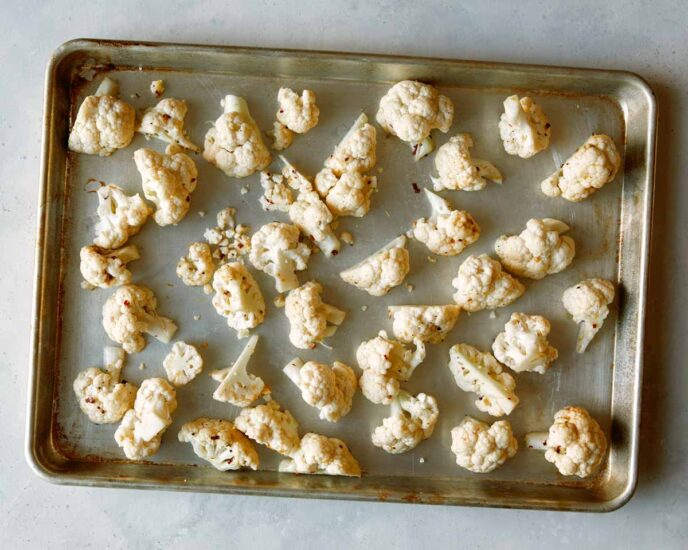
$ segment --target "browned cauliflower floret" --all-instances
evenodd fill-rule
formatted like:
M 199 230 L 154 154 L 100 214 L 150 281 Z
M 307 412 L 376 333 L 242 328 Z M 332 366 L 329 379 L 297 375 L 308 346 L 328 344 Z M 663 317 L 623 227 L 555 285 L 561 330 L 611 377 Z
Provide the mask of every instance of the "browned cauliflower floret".
M 453 279 L 452 284 L 456 291 L 453 297 L 456 303 L 465 311 L 474 312 L 486 309 L 493 309 L 509 305 L 524 293 L 525 287 L 516 279 L 504 271 L 500 263 L 487 255 L 483 254 L 479 256 L 469 256 L 459 267 L 457 277 Z
M 492 346 L 495 357 L 501 362 L 516 372 L 535 372 L 543 374 L 558 357 L 558 351 L 546 341 L 550 330 L 550 324 L 548 320 L 540 315 L 529 315 L 516 312 L 511 315 L 510 320 L 506 323 L 504 332 L 498 334 Z
M 373 296 L 382 296 L 386 294 L 393 288 L 401 284 L 410 270 L 409 259 L 409 253 L 406 247 L 406 237 L 402 235 L 396 238 L 380 249 L 347 270 L 340 272 L 340 277 L 346 282 L 364 291 Z
M 499 130 L 505 151 L 511 155 L 516 155 L 522 158 L 529 158 L 548 147 L 550 136 L 550 124 L 542 109 L 529 97 L 520 98 L 516 95 L 511 95 L 503 103 L 504 111 L 499 120 Z
M 332 169 L 325 168 L 316 175 L 315 183 L 317 191 L 324 199 L 331 212 L 337 216 L 363 217 L 369 212 L 372 193 L 377 191 L 377 177 L 355 172 L 345 172 L 338 176 Z
M 291 456 L 298 450 L 300 443 L 298 432 L 298 424 L 289 411 L 280 409 L 279 403 L 271 399 L 268 403 L 251 408 L 244 408 L 234 422 L 236 428 L 243 432 L 246 436 L 260 444 L 265 446 L 274 451 L 287 456 Z
M 360 477 L 361 473 L 360 466 L 346 445 L 342 440 L 308 432 L 301 440 L 300 446 L 290 459 L 283 460 L 279 466 L 279 472 L 285 472 L 307 474 L 318 474 Z
M 154 107 L 145 110 L 136 132 L 143 134 L 148 139 L 155 138 L 171 144 L 175 144 L 198 153 L 201 149 L 190 140 L 184 128 L 184 120 L 188 109 L 185 101 L 171 98 L 167 98 L 162 100 Z
M 427 343 L 436 344 L 442 342 L 455 325 L 460 313 L 460 307 L 456 305 L 401 305 L 388 307 L 388 316 L 393 320 L 393 333 L 400 341 L 409 343 L 417 340 Z
M 126 268 L 129 262 L 140 258 L 137 247 L 133 245 L 126 246 L 115 250 L 107 250 L 94 245 L 82 247 L 80 254 L 80 270 L 84 280 L 82 287 L 91 289 L 96 287 L 107 288 L 129 283 L 131 279 L 131 272 Z

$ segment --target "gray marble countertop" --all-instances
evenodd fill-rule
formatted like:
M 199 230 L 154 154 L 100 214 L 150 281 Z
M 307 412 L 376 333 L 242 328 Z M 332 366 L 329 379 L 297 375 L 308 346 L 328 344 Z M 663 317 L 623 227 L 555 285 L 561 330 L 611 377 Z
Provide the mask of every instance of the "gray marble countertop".
M 0 448 L 0 539 L 11 548 L 291 548 L 418 547 L 477 548 L 545 547 L 572 548 L 686 548 L 688 536 L 688 488 L 686 408 L 688 333 L 684 309 L 688 304 L 688 171 L 685 153 L 688 147 L 688 8 L 681 0 L 494 2 L 342 1 L 154 2 L 127 1 L 27 2 L 5 2 L 0 20 L 0 204 L 0 249 L 9 257 L 0 275 L 0 287 L 8 289 L 0 315 L 0 361 L 5 378 L 0 386 L 4 443 Z M 77 36 L 352 51 L 623 69 L 637 72 L 649 81 L 657 96 L 660 113 L 652 265 L 648 310 L 639 483 L 634 499 L 617 512 L 601 515 L 282 499 L 63 487 L 46 484 L 29 470 L 23 455 L 36 206 L 38 190 L 44 68 L 54 47 Z

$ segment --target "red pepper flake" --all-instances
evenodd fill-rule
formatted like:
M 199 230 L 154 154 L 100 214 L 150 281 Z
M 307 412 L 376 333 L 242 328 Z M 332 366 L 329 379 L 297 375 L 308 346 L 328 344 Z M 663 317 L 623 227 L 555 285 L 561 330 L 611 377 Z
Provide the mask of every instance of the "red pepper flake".
M 417 184 L 416 182 L 412 182 L 412 186 L 415 193 L 418 194 L 422 191 L 421 190 Z
M 551 125 L 549 122 L 545 124 L 545 129 L 549 129 L 551 126 Z
M 219 439 L 220 436 L 218 435 L 214 435 L 210 437 L 211 440 L 215 440 Z
M 128 300 L 124 300 L 123 303 L 125 307 L 130 307 L 131 304 L 130 303 Z
M 332 256 L 336 256 L 339 252 L 340 251 L 334 250 L 332 252 Z
M 415 156 L 417 152 L 419 145 L 418 143 L 417 143 L 413 145 L 412 150 L 412 154 Z
M 95 403 L 95 399 L 92 397 L 87 397 L 85 400 L 85 402 L 91 404 Z

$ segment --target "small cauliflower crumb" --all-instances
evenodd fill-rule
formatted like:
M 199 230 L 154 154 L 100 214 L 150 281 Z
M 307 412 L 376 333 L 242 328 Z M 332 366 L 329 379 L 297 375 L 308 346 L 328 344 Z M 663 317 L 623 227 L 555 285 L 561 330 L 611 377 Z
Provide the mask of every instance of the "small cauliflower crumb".
M 165 89 L 164 80 L 153 80 L 150 85 L 150 92 L 156 97 L 160 97 L 164 93 Z
M 277 308 L 281 308 L 285 307 L 286 302 L 286 298 L 285 294 L 279 294 L 273 299 L 273 303 Z
M 354 238 L 352 234 L 349 232 L 342 232 L 339 237 L 341 241 L 350 246 L 353 246 L 354 242 Z

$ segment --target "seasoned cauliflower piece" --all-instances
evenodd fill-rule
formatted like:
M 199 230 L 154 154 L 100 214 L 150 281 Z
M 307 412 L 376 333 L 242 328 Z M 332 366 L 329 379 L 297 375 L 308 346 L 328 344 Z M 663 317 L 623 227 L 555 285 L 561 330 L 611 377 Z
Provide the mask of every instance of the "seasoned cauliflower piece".
M 435 166 L 439 177 L 431 177 L 435 191 L 446 189 L 453 190 L 478 191 L 485 188 L 488 180 L 501 184 L 503 180 L 501 173 L 493 164 L 485 160 L 472 158 L 470 150 L 473 146 L 473 140 L 470 134 L 465 133 L 454 136 L 446 143 L 440 147 L 435 156 Z
M 456 463 L 463 468 L 476 473 L 486 473 L 491 472 L 502 465 L 507 460 L 515 455 L 518 449 L 518 441 L 513 435 L 511 424 L 507 420 L 496 421 L 490 426 L 467 415 L 460 424 L 451 430 L 452 443 L 450 448 L 456 457 Z
M 390 289 L 401 284 L 410 270 L 408 250 L 406 248 L 406 237 L 402 235 L 396 238 L 380 249 L 350 268 L 338 274 L 345 282 L 365 291 L 372 296 L 381 296 L 387 294 Z
M 134 244 L 114 250 L 107 250 L 97 246 L 90 245 L 82 247 L 80 254 L 80 271 L 85 281 L 81 284 L 85 288 L 91 289 L 96 287 L 107 288 L 129 283 L 131 279 L 131 273 L 127 268 L 128 263 L 140 258 L 138 249 Z
M 176 274 L 186 286 L 203 286 L 211 282 L 215 269 L 215 265 L 212 256 L 210 247 L 206 243 L 198 242 L 194 242 L 189 247 L 188 255 L 179 259 L 176 268 Z
M 396 396 L 391 402 L 390 415 L 384 419 L 382 424 L 374 429 L 372 436 L 372 444 L 391 454 L 398 454 L 407 452 L 413 449 L 422 441 L 429 438 L 432 434 L 439 415 L 436 398 L 421 392 L 415 397 L 402 390 Z
M 480 410 L 496 417 L 510 414 L 519 402 L 519 398 L 514 393 L 516 384 L 514 379 L 510 374 L 503 372 L 503 368 L 489 352 L 482 352 L 475 348 L 466 344 L 456 344 L 450 350 L 450 361 L 448 365 L 454 377 L 457 384 L 463 391 L 476 393 L 479 397 L 475 402 L 476 407 Z
M 259 200 L 264 211 L 275 211 L 288 212 L 290 206 L 294 201 L 292 192 L 288 185 L 285 177 L 281 174 L 274 174 L 267 172 L 260 172 L 260 179 L 261 185 L 264 191 Z
M 285 313 L 290 324 L 289 339 L 294 346 L 301 349 L 312 349 L 326 338 L 333 335 L 344 320 L 346 316 L 345 312 L 331 305 L 323 303 L 321 296 L 323 288 L 317 281 L 311 281 L 289 292 L 285 301 Z
M 479 256 L 469 256 L 460 266 L 456 277 L 452 282 L 452 286 L 457 290 L 453 296 L 456 303 L 464 310 L 470 312 L 475 312 L 485 309 L 493 309 L 509 305 L 524 293 L 525 287 L 516 279 L 502 270 L 501 264 L 487 255 L 483 254 Z
M 227 318 L 227 324 L 237 332 L 239 339 L 248 335 L 248 330 L 256 327 L 264 321 L 266 309 L 264 298 L 257 283 L 244 264 L 237 262 L 232 262 L 222 266 L 214 273 L 212 286 L 215 291 L 212 303 L 219 315 Z
M 377 191 L 377 178 L 358 172 L 345 172 L 338 176 L 330 168 L 325 168 L 316 175 L 315 185 L 318 192 L 334 215 L 341 216 L 363 217 L 369 212 L 372 193 Z
M 273 129 L 268 132 L 268 136 L 272 138 L 273 142 L 272 148 L 278 151 L 282 151 L 288 148 L 292 144 L 295 134 L 284 125 L 277 121 L 273 122 Z
M 187 384 L 197 376 L 201 371 L 203 367 L 203 360 L 197 349 L 194 346 L 181 341 L 175 342 L 163 362 L 163 366 L 165 370 L 169 381 L 175 386 L 181 386 Z
M 571 287 L 564 292 L 562 300 L 565 308 L 572 316 L 574 321 L 579 324 L 579 331 L 577 343 L 577 353 L 584 353 L 589 344 L 600 329 L 609 313 L 609 306 L 614 298 L 615 290 L 612 282 L 602 279 L 587 279 Z
M 541 279 L 550 274 L 558 273 L 568 267 L 575 255 L 575 241 L 570 237 L 561 235 L 570 229 L 568 225 L 556 219 L 545 218 L 543 219 L 531 219 L 527 222 L 526 227 L 519 235 L 504 235 L 498 238 L 494 247 L 496 253 L 507 270 L 518 276 L 534 279 Z
M 499 122 L 499 130 L 505 151 L 511 155 L 516 155 L 522 158 L 529 158 L 549 147 L 550 131 L 550 124 L 543 110 L 529 97 L 524 97 L 519 99 L 518 95 L 511 95 L 503 102 L 504 110 Z
M 279 89 L 278 94 L 278 98 L 279 108 L 276 115 L 277 121 L 296 134 L 304 134 L 317 125 L 319 116 L 319 109 L 316 104 L 316 97 L 314 92 L 310 90 L 304 89 L 300 96 L 295 92 L 289 88 L 284 87 Z
M 361 113 L 334 149 L 333 153 L 324 161 L 324 168 L 332 171 L 337 177 L 346 172 L 356 172 L 363 173 L 372 169 L 376 163 L 376 128 L 369 123 L 365 113 Z
M 442 342 L 455 325 L 460 313 L 460 307 L 456 305 L 402 305 L 388 307 L 388 316 L 393 322 L 393 332 L 396 338 L 403 342 L 409 343 L 416 341 L 433 344 Z
M 137 390 L 136 386 L 124 380 L 120 381 L 120 374 L 124 364 L 125 352 L 119 347 L 105 347 L 104 352 L 104 369 L 94 368 L 89 368 L 79 373 L 73 384 L 73 389 L 82 412 L 87 415 L 90 421 L 99 424 L 113 423 L 120 421 L 126 412 L 133 407 Z
M 271 160 L 269 151 L 263 142 L 260 130 L 250 114 L 247 103 L 243 98 L 232 95 L 227 95 L 222 102 L 223 112 L 206 134 L 203 155 L 205 159 L 230 177 L 242 178 L 264 169 L 270 164 Z
M 274 278 L 277 291 L 281 293 L 294 289 L 300 285 L 295 271 L 301 271 L 306 269 L 311 252 L 307 244 L 301 241 L 299 228 L 294 225 L 278 222 L 272 222 L 262 226 L 252 237 L 250 249 L 249 258 L 254 267 L 264 272 Z
M 97 211 L 98 221 L 95 226 L 95 235 L 94 244 L 105 249 L 115 249 L 124 245 L 130 236 L 137 234 L 153 210 L 144 201 L 138 193 L 132 196 L 127 195 L 121 188 L 113 184 L 109 184 L 101 187 L 97 190 L 98 204 Z
M 307 474 L 318 474 L 344 476 L 360 477 L 361 471 L 359 464 L 353 456 L 345 443 L 340 439 L 328 437 L 313 433 L 306 433 L 301 440 L 299 449 L 288 459 L 283 460 L 279 466 L 279 471 L 283 472 Z
M 298 197 L 290 206 L 288 211 L 290 220 L 309 237 L 311 237 L 320 250 L 327 256 L 333 256 L 337 254 L 341 245 L 333 231 L 330 224 L 334 221 L 334 217 L 326 205 L 315 191 L 300 192 Z
M 141 286 L 130 284 L 118 288 L 104 303 L 102 313 L 102 323 L 106 333 L 110 339 L 120 344 L 127 353 L 135 353 L 143 350 L 146 345 L 144 333 L 149 335 L 164 343 L 168 343 L 178 328 L 171 319 L 161 316 L 157 312 L 157 300 L 152 290 Z
M 239 356 L 231 367 L 211 372 L 212 378 L 220 383 L 213 394 L 213 399 L 222 402 L 226 402 L 239 407 L 247 407 L 266 391 L 265 384 L 261 378 L 249 373 L 247 369 L 250 360 L 254 353 L 259 337 L 255 335 L 250 338 Z
M 247 468 L 257 470 L 259 463 L 258 454 L 248 438 L 235 428 L 231 421 L 202 417 L 184 424 L 178 434 L 179 442 L 191 443 L 195 454 L 220 471 L 232 471 Z
M 414 237 L 425 245 L 433 253 L 446 256 L 452 256 L 460 254 L 467 246 L 477 241 L 480 235 L 480 229 L 474 218 L 468 212 L 453 209 L 449 202 L 425 188 L 425 193 L 431 205 L 432 213 L 429 219 L 421 218 L 415 221 L 412 229 Z
M 150 92 L 156 97 L 160 97 L 164 93 L 165 89 L 165 85 L 163 80 L 153 80 L 150 85 Z
M 251 408 L 244 408 L 234 422 L 235 426 L 249 438 L 282 455 L 291 456 L 298 451 L 300 444 L 297 422 L 288 410 L 281 410 L 279 404 L 273 399 L 264 404 Z
M 78 113 L 68 139 L 68 146 L 70 150 L 79 153 L 103 156 L 110 156 L 115 150 L 127 147 L 133 139 L 135 124 L 135 110 L 131 105 L 117 98 L 117 83 L 106 77 L 102 82 L 94 95 L 86 97 L 79 108 Z
M 197 152 L 201 149 L 190 140 L 184 128 L 184 120 L 188 110 L 186 101 L 177 99 L 167 98 L 162 100 L 154 107 L 146 109 L 136 132 L 143 134 L 148 139 L 157 139 L 171 144 L 175 144 L 186 149 Z
M 350 411 L 353 397 L 357 387 L 357 378 L 352 368 L 336 360 L 331 368 L 321 362 L 309 361 L 304 364 L 301 359 L 295 358 L 284 367 L 283 371 L 298 388 L 304 401 L 319 410 L 319 417 L 330 422 L 337 422 Z
M 621 157 L 616 148 L 614 141 L 609 136 L 602 134 L 593 134 L 563 165 L 560 169 L 542 182 L 541 187 L 543 194 L 552 197 L 561 197 L 572 202 L 578 202 L 584 200 L 615 178 L 621 164 Z
M 547 339 L 550 329 L 550 324 L 547 319 L 539 315 L 531 315 L 515 312 L 505 326 L 505 331 L 498 334 L 492 346 L 493 353 L 498 360 L 516 372 L 533 372 L 544 374 L 550 366 L 558 357 L 558 350 L 550 345 Z

